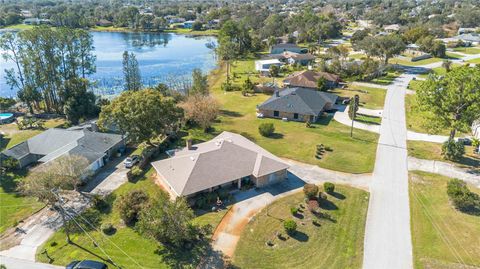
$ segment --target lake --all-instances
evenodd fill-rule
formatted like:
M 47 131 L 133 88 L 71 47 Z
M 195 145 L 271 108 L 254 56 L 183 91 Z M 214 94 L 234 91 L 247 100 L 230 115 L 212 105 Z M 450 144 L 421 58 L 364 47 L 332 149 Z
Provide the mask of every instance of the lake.
M 90 80 L 95 82 L 95 86 L 91 88 L 96 94 L 105 95 L 115 95 L 122 91 L 123 85 L 122 55 L 124 51 L 134 52 L 139 64 L 142 81 L 145 86 L 151 86 L 162 82 L 176 88 L 182 88 L 190 82 L 192 69 L 199 68 L 206 74 L 216 67 L 216 60 L 211 45 L 216 43 L 216 37 L 180 35 L 169 33 L 128 33 L 106 32 L 92 32 L 95 49 L 94 53 L 97 57 L 96 62 L 97 72 L 90 76 Z M 13 67 L 13 63 L 7 62 L 2 58 L 0 62 L 0 97 L 16 97 L 16 91 L 6 84 L 4 69 Z

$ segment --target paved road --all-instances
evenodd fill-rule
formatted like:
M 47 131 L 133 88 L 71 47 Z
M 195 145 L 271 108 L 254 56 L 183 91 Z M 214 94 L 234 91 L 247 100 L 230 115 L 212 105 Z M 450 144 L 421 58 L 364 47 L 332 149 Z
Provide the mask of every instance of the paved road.
M 370 186 L 370 199 L 367 217 L 364 250 L 363 269 L 403 269 L 412 268 L 412 250 L 410 226 L 410 217 L 408 187 L 407 148 L 406 150 L 407 131 L 406 127 L 404 99 L 406 92 L 406 87 L 413 76 L 404 74 L 397 78 L 388 89 L 384 108 L 382 124 L 380 128 L 380 136 L 372 182 Z
M 0 256 L 0 264 L 6 265 L 7 269 L 62 269 L 66 268 L 62 266 L 49 265 L 51 264 L 38 263 L 26 260 L 14 258 L 12 258 L 4 256 Z

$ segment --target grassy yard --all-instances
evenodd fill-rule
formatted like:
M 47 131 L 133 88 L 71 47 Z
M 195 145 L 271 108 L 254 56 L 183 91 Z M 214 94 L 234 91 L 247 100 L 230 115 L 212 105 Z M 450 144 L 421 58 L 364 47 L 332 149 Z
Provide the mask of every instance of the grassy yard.
M 382 85 L 389 85 L 400 75 L 397 73 L 388 73 L 387 75 L 380 77 L 374 79 L 370 81 L 372 83 Z
M 16 25 L 11 25 L 3 28 L 3 29 L 20 30 L 32 29 L 34 26 L 34 25 L 18 24 L 14 24 Z
M 416 91 L 419 89 L 420 89 L 421 85 L 422 85 L 423 81 L 417 80 L 411 80 L 408 86 L 408 89 Z
M 103 237 L 100 231 L 93 230 L 87 231 L 99 244 L 113 260 L 122 268 L 138 268 L 132 259 L 141 264 L 145 268 L 171 268 L 179 264 L 188 264 L 198 260 L 200 254 L 195 252 L 175 253 L 167 251 L 165 247 L 153 240 L 144 237 L 131 228 L 126 226 L 122 223 L 117 209 L 113 206 L 111 210 L 107 210 L 101 214 L 101 223 L 110 223 L 114 225 L 117 231 L 107 239 Z M 93 243 L 85 233 L 74 234 L 73 241 L 76 244 L 66 244 L 63 229 L 53 235 L 45 244 L 38 249 L 37 256 L 37 260 L 44 262 L 48 261 L 45 255 L 40 253 L 46 248 L 48 253 L 54 260 L 53 264 L 64 265 L 70 261 L 77 259 L 93 259 L 98 260 L 106 257 L 99 248 L 93 246 Z M 136 190 L 140 189 L 146 191 L 152 198 L 162 190 L 153 182 L 154 169 L 150 168 L 143 178 L 134 183 L 128 182 L 123 185 L 114 192 L 107 201 L 112 205 L 115 199 L 132 190 Z M 194 222 L 204 224 L 210 223 L 215 227 L 227 210 L 214 213 L 209 213 L 199 216 Z M 131 259 L 124 255 L 115 245 L 130 255 Z
M 385 89 L 376 88 L 350 85 L 347 89 L 342 89 L 338 88 L 332 91 L 334 93 L 340 96 L 345 97 L 352 97 L 357 94 L 359 95 L 360 99 L 360 106 L 365 108 L 372 109 L 382 109 L 384 105 L 386 93 Z
M 164 32 L 171 33 L 183 34 L 192 35 L 207 35 L 211 36 L 218 35 L 218 30 L 212 29 L 200 31 L 196 31 L 191 29 L 177 28 L 175 29 L 167 30 Z
M 356 130 L 352 139 L 350 135 L 350 128 L 334 121 L 331 116 L 322 119 L 311 128 L 306 128 L 305 123 L 293 122 L 285 122 L 273 119 L 257 119 L 255 112 L 257 106 L 270 97 L 264 94 L 257 94 L 253 96 L 244 97 L 240 92 L 224 92 L 220 90 L 220 86 L 225 77 L 224 69 L 214 71 L 210 76 L 210 81 L 212 92 L 221 105 L 221 114 L 217 122 L 213 125 L 214 132 L 206 135 L 200 132 L 191 134 L 192 138 L 199 140 L 209 139 L 223 130 L 239 133 L 251 139 L 266 149 L 279 156 L 317 165 L 329 169 L 346 172 L 357 173 L 364 173 L 373 171 L 378 135 L 373 133 L 361 130 Z M 275 126 L 275 135 L 270 138 L 262 137 L 258 131 L 259 124 L 264 122 L 272 122 Z M 317 144 L 323 144 L 330 147 L 334 150 L 328 153 L 320 160 L 315 158 L 315 149 Z M 234 72 L 247 63 L 240 63 L 235 64 Z M 259 79 L 252 75 L 252 80 Z
M 381 123 L 381 117 L 377 117 L 368 115 L 361 114 L 357 114 L 355 121 L 357 121 L 363 123 L 375 125 L 380 125 Z
M 464 268 L 461 263 L 475 267 L 475 268 L 480 266 L 480 234 L 480 217 L 466 214 L 455 209 L 449 201 L 446 191 L 446 186 L 449 178 L 439 175 L 415 171 L 410 173 L 410 200 L 412 237 L 414 260 L 415 268 L 419 269 L 436 268 L 440 269 L 457 268 Z M 472 190 L 480 194 L 480 190 L 470 186 L 471 191 Z
M 389 60 L 389 63 L 394 64 L 396 64 L 408 66 L 414 66 L 425 65 L 442 61 L 443 59 L 434 57 L 432 58 L 426 59 L 413 62 L 408 59 L 398 58 L 393 58 Z
M 419 141 L 408 141 L 408 152 L 410 156 L 422 159 L 436 160 L 440 161 L 449 162 L 449 161 L 444 160 L 441 154 L 442 150 L 442 145 L 438 143 L 427 142 Z M 459 161 L 454 163 L 456 165 L 463 168 L 476 170 L 480 173 L 480 156 L 473 154 L 473 146 L 466 146 L 465 150 L 466 154 Z
M 456 53 L 450 52 L 446 52 L 447 57 L 453 59 L 459 59 L 463 58 L 463 55 L 458 54 Z
M 480 64 L 480 58 L 476 58 L 476 59 L 469 60 L 466 62 L 476 64 Z
M 454 51 L 461 52 L 467 54 L 480 54 L 480 48 L 476 47 L 458 47 L 453 49 Z
M 15 226 L 20 221 L 31 215 L 34 212 L 40 209 L 43 205 L 32 198 L 28 198 L 20 195 L 17 191 L 16 187 L 18 183 L 25 175 L 26 171 L 22 170 L 22 171 L 4 173 L 0 173 L 0 234 L 9 228 Z
M 305 202 L 303 192 L 296 193 L 281 199 L 273 203 L 256 215 L 243 231 L 237 246 L 233 259 L 233 264 L 241 268 L 361 268 L 363 256 L 363 243 L 365 223 L 368 204 L 368 193 L 362 190 L 344 186 L 336 185 L 337 192 L 334 196 L 328 195 L 328 202 L 322 202 L 320 205 L 322 213 L 327 214 L 331 218 L 319 218 L 319 226 L 313 225 L 312 220 L 318 218 L 305 209 L 297 217 L 293 217 L 290 212 L 290 207 L 297 207 Z M 279 239 L 275 234 L 279 232 L 286 236 L 283 226 L 283 220 L 292 219 L 297 223 L 297 233 L 286 240 Z M 266 246 L 267 240 L 271 240 L 274 246 Z

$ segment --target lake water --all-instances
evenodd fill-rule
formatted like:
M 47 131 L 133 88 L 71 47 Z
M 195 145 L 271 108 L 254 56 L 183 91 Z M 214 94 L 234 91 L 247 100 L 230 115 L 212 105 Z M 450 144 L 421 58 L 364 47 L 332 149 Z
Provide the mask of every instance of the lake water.
M 124 51 L 134 52 L 138 61 L 143 84 L 147 86 L 155 85 L 161 82 L 176 88 L 183 88 L 185 84 L 189 84 L 193 68 L 200 68 L 205 74 L 216 67 L 216 59 L 210 44 L 215 44 L 217 38 L 204 36 L 197 37 L 167 33 L 124 33 L 92 32 L 95 50 L 93 51 L 97 57 L 96 64 L 97 69 L 96 73 L 90 76 L 90 80 L 95 82 L 95 86 L 91 88 L 96 94 L 109 95 L 117 94 L 123 90 L 122 55 Z M 2 58 L 0 62 L 0 96 L 7 97 L 16 97 L 16 91 L 6 84 L 4 69 L 13 67 L 13 63 L 7 62 Z

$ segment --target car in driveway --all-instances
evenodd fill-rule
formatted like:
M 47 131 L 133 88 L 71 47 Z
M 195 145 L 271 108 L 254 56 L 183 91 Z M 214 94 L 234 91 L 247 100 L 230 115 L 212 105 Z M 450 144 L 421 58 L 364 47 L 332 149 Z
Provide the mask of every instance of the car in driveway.
M 126 168 L 130 168 L 132 167 L 140 161 L 140 156 L 136 155 L 132 155 L 132 156 L 126 158 L 124 162 L 124 164 Z
M 108 267 L 106 264 L 98 261 L 88 260 L 85 260 L 81 261 L 73 261 L 65 267 L 67 268 L 65 269 L 107 269 Z

